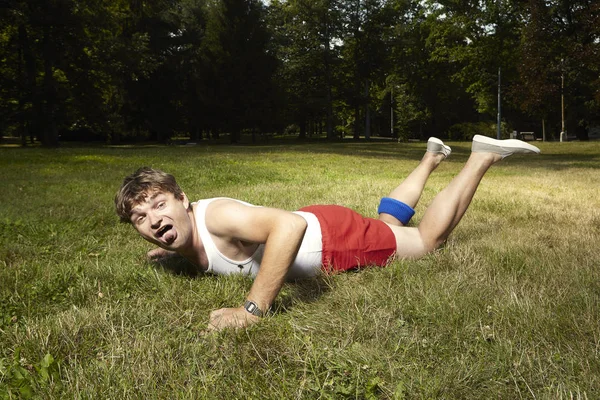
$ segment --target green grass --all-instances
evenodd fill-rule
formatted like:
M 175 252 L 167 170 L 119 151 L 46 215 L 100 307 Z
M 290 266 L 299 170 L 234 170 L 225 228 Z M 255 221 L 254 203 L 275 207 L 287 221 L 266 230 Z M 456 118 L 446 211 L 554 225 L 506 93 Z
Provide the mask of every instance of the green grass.
M 148 264 L 143 256 L 149 247 L 129 226 L 119 224 L 111 201 L 123 177 L 144 164 L 172 172 L 191 199 L 226 195 L 259 204 L 291 209 L 314 203 L 339 203 L 375 217 L 378 201 L 407 175 L 420 159 L 425 144 L 352 143 L 263 146 L 20 149 L 0 147 L 0 355 L 0 398 L 140 398 L 274 399 L 551 398 L 600 398 L 600 194 L 600 142 L 582 143 L 541 143 L 543 156 L 512 158 L 490 169 L 464 219 L 442 249 L 418 261 L 398 261 L 386 268 L 375 268 L 286 285 L 277 300 L 275 313 L 251 329 L 210 334 L 203 333 L 211 309 L 240 305 L 252 282 L 244 277 L 193 276 Z M 435 194 L 458 172 L 469 154 L 468 143 L 452 143 L 454 154 L 432 175 L 417 210 L 416 223 Z

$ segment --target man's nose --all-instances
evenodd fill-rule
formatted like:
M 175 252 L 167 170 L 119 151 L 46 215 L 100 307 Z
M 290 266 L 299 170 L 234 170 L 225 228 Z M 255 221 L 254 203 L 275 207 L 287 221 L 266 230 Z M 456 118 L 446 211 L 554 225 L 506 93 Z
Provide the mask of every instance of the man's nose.
M 151 228 L 155 229 L 160 227 L 160 224 L 162 220 L 162 217 L 155 215 L 150 214 L 148 217 L 151 224 Z

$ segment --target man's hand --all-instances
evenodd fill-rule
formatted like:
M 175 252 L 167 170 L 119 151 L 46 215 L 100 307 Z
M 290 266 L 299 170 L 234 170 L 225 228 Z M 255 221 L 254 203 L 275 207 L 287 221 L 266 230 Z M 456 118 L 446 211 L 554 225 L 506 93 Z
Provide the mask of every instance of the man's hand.
M 219 331 L 228 327 L 239 328 L 247 327 L 260 321 L 260 318 L 251 314 L 242 307 L 236 308 L 224 308 L 211 312 L 210 319 L 207 329 L 210 331 Z
M 147 252 L 147 259 L 150 261 L 157 261 L 159 260 L 168 258 L 173 256 L 177 254 L 176 252 L 171 251 L 160 248 L 156 248 Z

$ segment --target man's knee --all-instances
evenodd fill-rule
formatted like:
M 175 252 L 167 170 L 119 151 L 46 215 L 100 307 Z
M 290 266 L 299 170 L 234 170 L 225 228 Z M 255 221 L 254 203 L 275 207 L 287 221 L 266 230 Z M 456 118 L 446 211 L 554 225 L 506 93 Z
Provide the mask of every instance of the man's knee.
M 378 214 L 388 214 L 392 216 L 405 226 L 408 224 L 415 213 L 414 209 L 408 205 L 398 200 L 388 197 L 383 197 L 380 202 L 378 209 Z
M 431 237 L 431 235 L 423 234 L 421 231 L 421 237 L 423 249 L 423 255 L 429 254 L 430 253 L 436 250 L 442 246 L 445 241 L 445 239 L 438 237 Z
M 410 259 L 419 259 L 435 249 L 432 242 L 428 241 L 426 237 L 425 238 L 417 227 L 404 227 L 394 226 L 391 227 L 396 239 L 397 247 L 396 253 L 399 258 Z

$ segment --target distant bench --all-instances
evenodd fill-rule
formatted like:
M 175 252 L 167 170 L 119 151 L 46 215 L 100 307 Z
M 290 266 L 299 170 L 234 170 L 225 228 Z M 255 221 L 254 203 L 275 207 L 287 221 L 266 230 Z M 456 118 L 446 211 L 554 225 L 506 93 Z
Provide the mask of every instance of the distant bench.
M 535 141 L 536 139 L 534 132 L 520 132 L 520 134 L 519 135 L 521 140 L 528 141 Z

